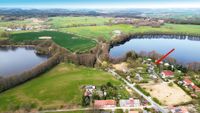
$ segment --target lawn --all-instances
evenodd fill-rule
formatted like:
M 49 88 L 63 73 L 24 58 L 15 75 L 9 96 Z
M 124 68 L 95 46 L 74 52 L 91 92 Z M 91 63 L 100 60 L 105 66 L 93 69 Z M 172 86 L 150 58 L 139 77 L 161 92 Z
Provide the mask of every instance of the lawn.
M 60 28 L 59 31 L 66 32 L 68 32 L 80 35 L 80 36 L 84 36 L 90 38 L 97 38 L 101 36 L 103 36 L 105 39 L 110 40 L 113 35 L 112 31 L 113 32 L 115 30 L 119 30 L 126 34 L 129 33 L 139 33 L 150 32 L 173 33 L 186 33 L 196 35 L 196 34 L 200 35 L 200 25 L 190 25 L 172 24 L 166 24 L 162 26 L 159 28 L 153 28 L 149 26 L 144 26 L 138 27 L 138 28 L 131 25 L 119 24 L 121 25 L 115 25 L 109 26 L 103 25 L 105 26 L 86 26 L 78 27 L 64 28 Z
M 93 68 L 89 68 L 80 66 L 76 66 L 72 64 L 62 63 L 57 66 L 48 72 L 32 80 L 14 88 L 4 92 L 0 94 L 0 112 L 3 111 L 8 110 L 17 109 L 21 107 L 26 107 L 30 105 L 32 107 L 43 109 L 47 108 L 51 109 L 59 108 L 62 106 L 69 106 L 67 107 L 80 106 L 81 104 L 82 92 L 81 87 L 85 85 L 95 85 L 99 86 L 108 82 L 110 82 L 114 85 L 119 85 L 122 83 L 116 79 L 110 74 Z M 127 91 L 123 91 L 124 94 Z
M 18 42 L 30 40 L 39 40 L 38 36 L 39 37 L 44 36 L 48 36 L 52 37 L 52 40 L 59 45 L 72 51 L 85 51 L 95 46 L 96 44 L 97 43 L 93 40 L 89 39 L 74 35 L 60 32 L 52 31 L 43 31 L 39 32 L 33 32 L 17 33 L 13 33 L 10 38 L 12 40 Z
M 94 17 L 84 16 L 78 17 L 74 17 L 68 16 L 70 17 L 53 17 L 49 18 L 48 22 L 46 23 L 52 26 L 52 28 L 61 28 L 74 26 L 85 25 L 102 25 L 109 22 L 110 18 L 111 19 L 113 18 L 103 17 Z

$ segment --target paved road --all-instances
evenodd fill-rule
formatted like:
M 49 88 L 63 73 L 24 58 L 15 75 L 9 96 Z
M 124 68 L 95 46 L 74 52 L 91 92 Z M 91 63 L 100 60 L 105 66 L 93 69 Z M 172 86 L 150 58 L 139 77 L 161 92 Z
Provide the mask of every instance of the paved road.
M 67 111 L 65 112 L 70 111 L 83 111 L 94 110 L 94 108 L 90 108 L 92 107 L 88 108 L 83 108 L 69 109 L 65 109 L 53 110 L 49 110 L 39 111 L 39 113 L 43 113 L 54 112 L 63 112 Z M 106 110 L 110 110 L 114 111 L 118 109 L 123 109 L 121 110 L 126 109 L 139 109 L 148 108 L 152 108 L 152 106 L 139 106 L 137 107 L 109 107 L 101 108 L 99 109 Z
M 135 91 L 144 98 L 150 103 L 151 103 L 152 107 L 157 110 L 163 113 L 167 113 L 170 112 L 166 109 L 165 109 L 161 106 L 152 100 L 151 97 L 145 95 L 132 84 L 131 84 L 126 80 L 119 75 L 113 70 L 112 69 L 108 69 L 108 72 L 112 73 L 112 75 L 118 78 L 119 78 L 125 82 L 127 86 L 128 86 Z

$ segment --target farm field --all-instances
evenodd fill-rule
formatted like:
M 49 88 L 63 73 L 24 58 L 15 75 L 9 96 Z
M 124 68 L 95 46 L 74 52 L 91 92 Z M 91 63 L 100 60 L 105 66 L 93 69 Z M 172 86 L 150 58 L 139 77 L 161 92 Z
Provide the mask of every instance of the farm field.
M 0 107 L 0 111 L 10 110 L 14 110 L 22 107 L 27 107 L 27 106 L 32 108 L 43 109 L 49 108 L 50 109 L 60 108 L 60 106 L 72 107 L 80 107 L 81 105 L 82 91 L 82 86 L 87 85 L 95 85 L 99 86 L 108 82 L 110 82 L 114 85 L 119 85 L 122 83 L 116 79 L 110 74 L 93 68 L 89 68 L 81 66 L 76 66 L 73 64 L 62 63 L 57 66 L 48 72 L 30 81 L 11 89 L 0 94 L 0 100 L 1 102 Z M 128 93 L 128 92 L 124 91 L 124 89 L 121 93 L 122 97 Z
M 104 24 L 109 22 L 110 18 L 111 19 L 113 18 L 103 17 L 96 17 L 88 16 L 76 17 L 72 17 L 68 16 L 70 17 L 53 17 L 49 18 L 48 22 L 46 23 L 52 26 L 52 28 L 62 28 L 75 26 L 84 25 L 104 25 Z
M 148 85 L 146 84 L 141 86 L 144 88 L 149 92 L 152 97 L 156 97 L 162 104 L 167 105 L 177 105 L 188 102 L 192 101 L 191 97 L 186 94 L 182 89 L 175 84 L 174 83 L 172 87 L 168 86 L 168 83 L 159 83 L 155 84 L 148 84 Z
M 198 25 L 190 25 L 172 24 L 166 24 L 162 26 L 159 28 L 154 28 L 149 26 L 145 26 L 135 27 L 131 25 L 123 24 L 117 24 L 119 25 L 105 26 L 107 25 L 101 26 L 88 26 L 76 27 L 64 28 L 60 28 L 59 31 L 66 32 L 75 33 L 73 34 L 78 34 L 78 35 L 90 38 L 94 38 L 103 37 L 107 40 L 111 40 L 113 35 L 112 31 L 113 32 L 115 30 L 119 30 L 126 34 L 129 33 L 141 33 L 150 32 L 167 33 L 185 33 L 189 34 L 194 35 L 200 34 L 200 26 Z
M 95 41 L 90 39 L 84 38 L 74 35 L 60 32 L 52 31 L 43 31 L 39 32 L 33 32 L 19 33 L 15 33 L 11 35 L 10 39 L 17 42 L 25 41 L 30 40 L 39 40 L 39 37 L 44 36 L 48 36 L 52 37 L 52 40 L 59 45 L 72 51 L 86 51 L 91 48 L 95 46 L 96 44 L 96 42 Z

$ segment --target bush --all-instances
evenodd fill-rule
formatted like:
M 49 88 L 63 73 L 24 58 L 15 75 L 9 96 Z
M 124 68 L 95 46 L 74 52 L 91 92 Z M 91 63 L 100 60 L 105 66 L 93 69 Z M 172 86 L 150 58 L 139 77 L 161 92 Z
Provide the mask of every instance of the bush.
M 161 105 L 161 103 L 158 99 L 154 97 L 153 100 L 160 105 Z
M 149 93 L 142 88 L 141 86 L 137 85 L 134 86 L 144 94 L 147 96 L 150 96 L 150 93 Z
M 172 87 L 173 85 L 173 83 L 171 82 L 167 84 L 169 85 L 168 86 Z

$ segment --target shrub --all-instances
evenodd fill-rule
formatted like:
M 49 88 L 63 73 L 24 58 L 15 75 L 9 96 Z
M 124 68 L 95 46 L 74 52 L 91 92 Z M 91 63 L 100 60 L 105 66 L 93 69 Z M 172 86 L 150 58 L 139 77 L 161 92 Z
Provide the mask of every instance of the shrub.
M 168 86 L 172 87 L 173 85 L 173 83 L 171 82 L 167 84 L 169 85 Z
M 142 88 L 141 86 L 137 85 L 134 86 L 144 94 L 147 96 L 150 96 L 150 93 L 149 93 Z
M 158 99 L 154 97 L 155 98 L 152 98 L 154 101 L 160 105 L 161 105 L 161 103 Z

